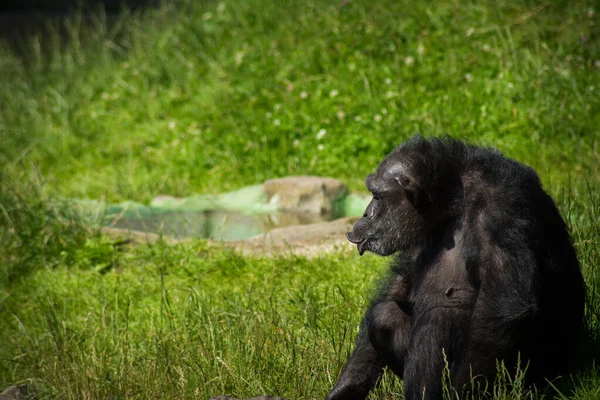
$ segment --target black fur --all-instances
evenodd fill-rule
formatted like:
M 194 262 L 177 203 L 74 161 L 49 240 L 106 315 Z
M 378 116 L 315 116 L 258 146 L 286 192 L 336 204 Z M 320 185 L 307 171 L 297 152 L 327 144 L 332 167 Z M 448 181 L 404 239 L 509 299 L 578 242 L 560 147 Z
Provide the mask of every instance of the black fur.
M 552 199 L 543 189 L 536 173 L 529 167 L 504 157 L 497 151 L 474 146 L 449 138 L 429 140 L 416 136 L 397 148 L 381 162 L 375 173 L 367 177 L 367 187 L 375 194 L 365 213 L 348 235 L 350 241 L 357 244 L 360 254 L 368 250 L 381 255 L 398 254 L 385 283 L 367 311 L 356 344 L 356 348 L 327 399 L 365 399 L 386 365 L 404 379 L 406 400 L 427 399 L 436 400 L 442 398 L 442 372 L 447 359 L 452 387 L 460 393 L 472 387 L 472 376 L 477 384 L 486 379 L 491 386 L 496 375 L 497 360 L 503 360 L 510 372 L 515 370 L 520 355 L 522 367 L 528 365 L 526 378 L 533 384 L 570 372 L 580 341 L 583 319 L 585 287 L 575 252 L 565 225 Z

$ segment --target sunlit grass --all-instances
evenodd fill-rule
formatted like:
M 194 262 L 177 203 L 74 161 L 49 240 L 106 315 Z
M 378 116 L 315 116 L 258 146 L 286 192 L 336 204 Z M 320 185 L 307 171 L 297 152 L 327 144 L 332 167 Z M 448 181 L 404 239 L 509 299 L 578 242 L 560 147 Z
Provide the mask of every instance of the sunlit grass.
M 86 34 L 88 44 L 77 42 L 50 59 L 40 54 L 26 71 L 6 50 L 2 55 L 5 77 L 0 84 L 0 92 L 4 105 L 0 114 L 0 132 L 5 138 L 0 160 L 18 167 L 32 161 L 49 181 L 52 194 L 71 197 L 147 200 L 160 193 L 182 195 L 228 190 L 274 177 L 292 174 L 330 175 L 346 180 L 354 189 L 361 188 L 364 177 L 398 142 L 417 131 L 427 135 L 446 133 L 504 149 L 506 153 L 535 167 L 546 181 L 564 182 L 569 174 L 574 182 L 598 172 L 597 147 L 600 103 L 599 52 L 593 29 L 599 18 L 582 1 L 579 6 L 550 3 L 539 6 L 474 4 L 456 7 L 452 3 L 400 2 L 350 3 L 344 6 L 337 2 L 251 2 L 226 2 L 202 5 L 181 4 L 101 30 L 98 37 Z
M 590 334 L 582 357 L 586 366 L 576 375 L 554 383 L 567 399 L 597 399 L 600 394 L 600 378 L 594 363 L 600 353 L 599 224 L 600 52 L 597 15 L 592 3 L 583 1 L 536 4 L 519 2 L 361 2 L 261 2 L 182 2 L 108 24 L 100 11 L 88 27 L 76 13 L 68 22 L 68 40 L 61 43 L 57 34 L 32 40 L 25 62 L 0 45 L 0 272 L 0 388 L 32 379 L 39 393 L 54 398 L 206 398 L 223 393 L 243 397 L 269 393 L 296 399 L 322 398 L 335 381 L 351 349 L 363 309 L 386 260 L 340 253 L 309 260 L 303 257 L 247 258 L 201 241 L 171 246 L 161 243 L 131 247 L 102 236 L 76 220 L 74 212 L 56 200 L 67 197 L 146 201 L 160 194 L 181 195 L 226 191 L 284 175 L 313 174 L 341 178 L 354 190 L 363 190 L 364 178 L 388 151 L 415 131 L 428 135 L 448 134 L 502 149 L 506 154 L 535 167 L 568 222 L 588 285 L 587 322 Z M 531 391 L 500 375 L 496 399 L 530 399 Z M 402 383 L 387 373 L 371 398 L 402 399 Z

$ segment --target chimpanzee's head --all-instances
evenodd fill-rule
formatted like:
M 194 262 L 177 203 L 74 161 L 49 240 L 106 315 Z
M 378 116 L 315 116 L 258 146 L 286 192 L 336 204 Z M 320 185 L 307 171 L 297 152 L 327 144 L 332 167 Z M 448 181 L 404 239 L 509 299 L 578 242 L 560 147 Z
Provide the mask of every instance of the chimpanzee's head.
M 424 239 L 448 207 L 446 198 L 440 189 L 447 186 L 446 181 L 452 173 L 446 170 L 450 167 L 432 147 L 432 143 L 417 135 L 407 142 L 399 146 L 380 163 L 375 172 L 367 177 L 366 186 L 373 196 L 362 217 L 354 226 L 352 231 L 347 233 L 348 240 L 356 245 L 361 256 L 367 250 L 383 256 L 389 255 L 401 250 L 405 250 L 415 245 Z

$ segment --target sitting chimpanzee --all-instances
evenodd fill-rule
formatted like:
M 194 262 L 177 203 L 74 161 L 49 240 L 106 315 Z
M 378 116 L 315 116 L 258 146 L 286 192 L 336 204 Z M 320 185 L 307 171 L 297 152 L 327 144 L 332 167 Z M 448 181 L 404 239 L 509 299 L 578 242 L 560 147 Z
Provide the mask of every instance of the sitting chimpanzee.
M 380 163 L 375 172 L 367 177 L 366 184 L 373 197 L 364 214 L 347 236 L 362 255 L 367 250 L 383 256 L 398 253 L 387 280 L 367 311 L 353 352 L 328 399 L 364 399 L 386 366 L 404 379 L 405 400 L 442 399 L 442 371 L 448 365 L 450 386 L 459 393 L 494 381 L 500 360 L 510 372 L 515 370 L 519 359 L 531 384 L 569 372 L 580 340 L 583 322 L 585 286 L 573 246 L 564 223 L 552 199 L 542 188 L 538 176 L 531 168 L 502 156 L 499 152 L 466 144 L 450 138 L 429 140 L 417 136 L 400 145 Z

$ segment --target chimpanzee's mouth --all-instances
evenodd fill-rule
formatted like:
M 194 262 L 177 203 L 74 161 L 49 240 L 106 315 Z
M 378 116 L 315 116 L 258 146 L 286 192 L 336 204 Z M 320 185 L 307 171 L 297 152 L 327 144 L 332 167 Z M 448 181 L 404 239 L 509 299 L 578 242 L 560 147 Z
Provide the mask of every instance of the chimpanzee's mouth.
M 348 240 L 352 243 L 357 245 L 357 249 L 359 253 L 360 256 L 362 256 L 366 250 L 365 246 L 368 241 L 368 238 L 364 239 L 357 240 L 355 239 L 351 236 L 352 232 L 347 232 L 346 235 Z

